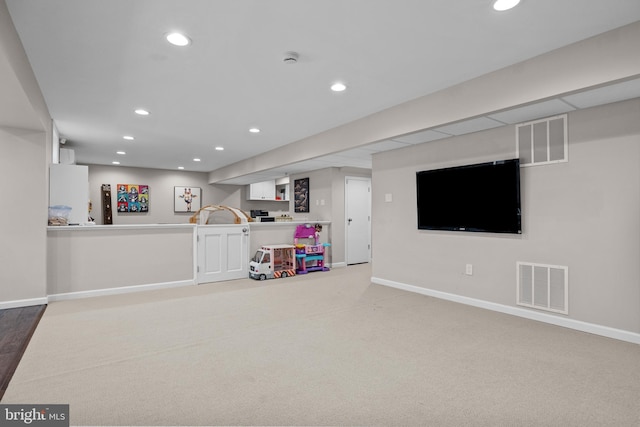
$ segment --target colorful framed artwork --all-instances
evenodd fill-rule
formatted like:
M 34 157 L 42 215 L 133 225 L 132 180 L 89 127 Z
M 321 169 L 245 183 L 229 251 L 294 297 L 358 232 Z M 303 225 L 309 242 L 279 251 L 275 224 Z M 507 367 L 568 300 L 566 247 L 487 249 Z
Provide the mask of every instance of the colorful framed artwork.
M 197 212 L 201 207 L 201 201 L 202 197 L 201 192 L 201 188 L 197 187 L 180 187 L 176 186 L 174 189 L 174 212 L 180 213 L 181 212 Z
M 294 212 L 309 213 L 309 178 L 303 178 L 294 180 Z
M 144 213 L 149 212 L 149 185 L 120 184 L 117 184 L 117 212 L 125 212 Z

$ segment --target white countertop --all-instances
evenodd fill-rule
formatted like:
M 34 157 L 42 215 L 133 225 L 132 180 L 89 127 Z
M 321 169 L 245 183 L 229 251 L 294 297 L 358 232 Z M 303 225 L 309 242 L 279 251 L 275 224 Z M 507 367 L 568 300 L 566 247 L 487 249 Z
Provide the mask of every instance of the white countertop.
M 182 228 L 194 228 L 196 224 L 124 224 L 122 225 L 80 225 L 58 226 L 47 226 L 47 231 L 78 231 L 101 230 L 123 230 L 146 229 L 159 229 Z
M 263 222 L 252 222 L 248 224 L 252 227 L 269 226 L 269 227 L 278 226 L 296 225 L 305 224 L 311 224 L 330 225 L 331 223 L 330 221 L 312 220 L 303 221 L 299 221 L 293 220 L 295 221 L 285 221 Z
M 125 230 L 148 229 L 170 229 L 181 228 L 190 229 L 196 227 L 196 224 L 134 224 L 112 225 L 81 225 L 59 226 L 47 226 L 47 231 L 78 231 L 101 230 Z M 252 222 L 238 225 L 248 225 L 253 228 L 256 227 L 277 227 L 296 226 L 302 224 L 311 224 L 330 225 L 331 221 L 319 221 L 290 221 L 268 222 Z M 236 224 L 211 224 L 207 226 L 227 226 Z

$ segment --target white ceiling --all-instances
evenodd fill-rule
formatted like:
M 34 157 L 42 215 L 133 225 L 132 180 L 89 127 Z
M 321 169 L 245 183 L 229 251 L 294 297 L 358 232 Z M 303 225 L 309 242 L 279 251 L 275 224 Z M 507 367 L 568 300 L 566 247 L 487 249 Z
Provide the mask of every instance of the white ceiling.
M 480 131 L 509 124 L 515 124 L 545 117 L 549 117 L 583 108 L 587 108 L 640 97 L 640 78 L 551 100 L 477 118 L 467 120 L 457 123 L 426 130 L 409 135 L 403 136 L 334 154 L 289 165 L 267 171 L 226 180 L 220 183 L 241 185 L 266 180 L 275 179 L 289 174 L 314 170 L 329 167 L 351 167 L 372 168 L 372 154 L 387 151 L 436 140 Z
M 109 164 L 116 159 L 122 166 L 199 171 L 212 171 L 368 115 L 609 30 L 640 20 L 640 0 L 523 0 L 515 10 L 498 13 L 491 9 L 489 0 L 316 0 L 5 0 L 57 128 L 82 164 Z M 635 81 L 445 126 L 225 182 L 240 184 L 331 166 L 371 167 L 372 153 L 615 101 L 640 96 L 640 84 Z M 185 31 L 194 42 L 183 49 L 169 45 L 162 36 L 172 30 Z M 333 94 L 328 86 L 337 80 L 347 83 L 347 91 Z M 299 52 L 298 64 L 284 64 L 283 58 L 286 51 Z M 152 112 L 147 118 L 135 115 L 132 110 L 144 107 Z M 122 140 L 123 135 L 134 135 L 134 142 Z M 250 134 L 250 126 L 263 130 L 258 134 Z

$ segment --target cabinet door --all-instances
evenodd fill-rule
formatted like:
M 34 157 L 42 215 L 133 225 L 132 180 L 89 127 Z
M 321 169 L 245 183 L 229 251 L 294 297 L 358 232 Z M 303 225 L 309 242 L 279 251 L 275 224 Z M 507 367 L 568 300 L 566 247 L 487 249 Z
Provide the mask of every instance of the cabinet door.
M 269 181 L 265 181 L 261 183 L 261 199 L 266 200 L 275 200 L 275 180 L 271 180 Z
M 275 200 L 275 180 L 270 180 L 249 185 L 248 198 L 250 200 Z
M 255 183 L 253 184 L 249 184 L 247 187 L 247 200 L 257 200 L 260 198 L 259 193 L 260 188 L 258 184 L 260 183 Z
M 249 228 L 247 224 L 225 225 L 197 226 L 198 243 L 197 248 L 197 258 L 198 262 L 197 283 L 215 282 L 236 279 L 247 278 L 249 271 Z

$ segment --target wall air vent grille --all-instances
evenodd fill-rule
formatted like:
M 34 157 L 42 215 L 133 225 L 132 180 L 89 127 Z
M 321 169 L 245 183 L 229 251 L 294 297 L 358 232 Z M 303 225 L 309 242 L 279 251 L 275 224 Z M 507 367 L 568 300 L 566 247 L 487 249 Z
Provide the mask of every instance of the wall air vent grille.
M 567 114 L 565 114 L 544 119 L 523 123 L 516 125 L 516 152 L 522 166 L 528 166 L 568 162 Z
M 517 281 L 517 305 L 548 311 L 556 313 L 568 314 L 568 267 L 552 265 L 518 262 L 517 267 L 518 274 Z

